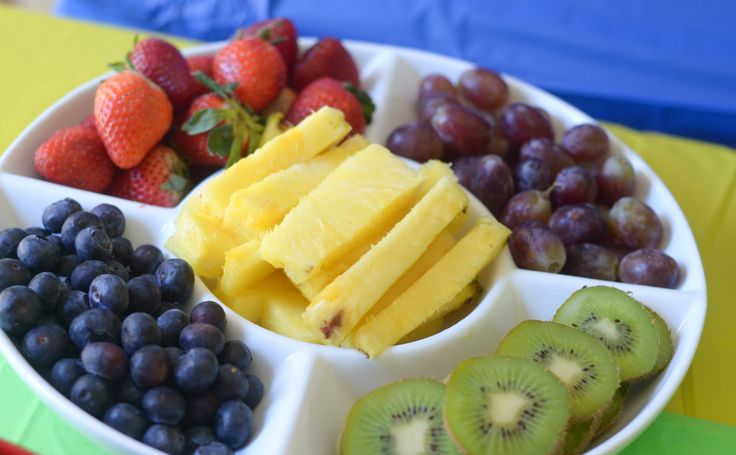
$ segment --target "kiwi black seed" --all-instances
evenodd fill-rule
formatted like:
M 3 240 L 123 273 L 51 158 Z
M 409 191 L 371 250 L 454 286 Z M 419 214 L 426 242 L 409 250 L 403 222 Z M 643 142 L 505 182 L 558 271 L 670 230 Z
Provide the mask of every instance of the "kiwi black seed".
M 426 378 L 413 378 L 386 385 L 371 392 L 359 399 L 353 406 L 348 416 L 340 438 L 339 453 L 343 455 L 420 453 L 427 454 L 458 454 L 458 450 L 445 431 L 443 424 L 443 406 L 445 395 L 445 387 L 442 383 Z
M 600 421 L 601 415 L 597 416 L 570 424 L 565 440 L 562 453 L 565 455 L 578 455 L 583 453 L 591 443 L 596 434 Z
M 445 406 L 445 425 L 455 442 L 460 445 L 465 453 L 502 455 L 519 454 L 541 454 L 552 453 L 561 447 L 569 417 L 569 396 L 560 380 L 537 363 L 523 358 L 503 357 L 498 356 L 473 358 L 460 362 L 448 379 Z
M 622 411 L 628 389 L 628 384 L 622 384 L 616 392 L 612 400 L 601 413 L 599 425 L 595 437 L 599 436 L 607 431 L 614 425 Z
M 663 370 L 669 364 L 674 352 L 674 347 L 671 336 L 669 327 L 662 317 L 650 308 L 646 307 L 654 318 L 655 325 L 659 333 L 660 345 L 656 361 L 650 374 L 656 374 Z
M 626 293 L 616 288 L 605 286 L 596 286 L 581 289 L 572 294 L 557 311 L 553 319 L 554 321 L 577 328 L 602 341 L 613 354 L 618 364 L 622 382 L 640 378 L 650 373 L 656 362 L 660 344 L 659 335 L 652 314 L 643 305 Z
M 537 362 L 561 379 L 570 395 L 571 401 L 570 415 L 575 421 L 588 419 L 601 411 L 613 396 L 620 383 L 617 363 L 611 353 L 602 342 L 577 329 L 554 322 L 529 320 L 521 323 L 511 330 L 501 342 L 495 355 L 522 357 Z

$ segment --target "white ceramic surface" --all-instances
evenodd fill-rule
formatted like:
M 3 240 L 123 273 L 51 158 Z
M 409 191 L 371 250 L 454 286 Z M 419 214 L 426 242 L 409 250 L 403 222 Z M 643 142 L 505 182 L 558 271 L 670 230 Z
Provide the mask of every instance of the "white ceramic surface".
M 274 334 L 228 311 L 228 337 L 245 340 L 254 353 L 254 371 L 265 381 L 266 397 L 255 411 L 255 432 L 243 454 L 333 454 L 344 418 L 355 399 L 378 386 L 405 377 L 428 376 L 443 379 L 458 361 L 471 356 L 492 354 L 501 338 L 517 323 L 526 319 L 548 319 L 568 295 L 584 285 L 611 284 L 593 280 L 516 269 L 507 250 L 481 276 L 486 292 L 477 309 L 456 325 L 432 337 L 409 344 L 393 347 L 371 362 L 356 351 L 299 342 Z M 636 194 L 657 212 L 666 228 L 662 248 L 680 263 L 684 275 L 678 290 L 615 284 L 658 312 L 672 327 L 676 353 L 666 370 L 655 378 L 633 387 L 618 424 L 595 442 L 588 454 L 616 453 L 643 431 L 664 407 L 681 382 L 691 362 L 699 340 L 706 311 L 706 290 L 703 268 L 692 233 L 676 201 L 652 170 L 633 152 L 612 136 L 612 153 L 623 154 L 634 164 L 637 180 Z M 63 197 L 73 197 L 88 209 L 104 200 L 117 205 L 126 213 L 128 224 L 126 234 L 135 244 L 152 243 L 163 246 L 170 233 L 178 209 L 164 209 L 40 181 L 32 166 L 33 151 L 57 129 L 78 123 L 92 112 L 94 91 L 104 76 L 79 87 L 47 110 L 23 132 L 0 159 L 0 227 L 39 225 L 43 207 Z M 395 127 L 412 120 L 419 79 L 428 73 L 443 73 L 454 81 L 471 63 L 414 50 L 349 41 L 345 43 L 360 67 L 363 84 L 379 107 L 367 135 L 381 144 Z M 69 402 L 32 369 L 5 334 L 0 331 L 0 351 L 27 384 L 63 418 L 107 450 L 116 453 L 153 453 L 152 449 L 104 425 Z M 506 75 L 511 91 L 511 99 L 541 106 L 552 115 L 558 140 L 565 128 L 593 119 L 549 94 Z M 198 278 L 190 305 L 204 299 L 216 299 Z M 187 55 L 211 54 L 223 44 L 217 43 L 186 50 Z M 474 200 L 475 215 L 485 210 Z M 300 41 L 302 48 L 314 42 L 306 39 Z

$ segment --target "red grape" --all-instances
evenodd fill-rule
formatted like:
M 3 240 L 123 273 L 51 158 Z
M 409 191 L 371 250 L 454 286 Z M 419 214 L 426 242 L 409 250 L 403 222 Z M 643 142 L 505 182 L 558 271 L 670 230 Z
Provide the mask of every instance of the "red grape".
M 453 167 L 460 183 L 473 193 L 496 217 L 500 217 L 503 208 L 508 200 L 513 194 L 514 184 L 510 169 L 502 159 L 495 155 L 486 155 L 479 157 L 471 157 L 458 160 Z
M 579 163 L 584 163 L 598 161 L 607 155 L 609 150 L 609 140 L 605 131 L 597 125 L 589 124 L 581 124 L 567 130 L 564 134 L 562 141 L 562 147 L 569 152 L 572 157 Z
M 418 162 L 424 162 L 433 159 L 442 159 L 444 151 L 444 146 L 441 140 L 439 139 L 430 125 L 421 123 L 411 123 L 399 127 L 390 134 L 385 145 L 394 153 Z
M 544 161 L 533 159 L 522 161 L 515 167 L 515 179 L 517 187 L 517 191 L 525 191 L 530 189 L 545 190 L 551 186 L 553 177 L 551 170 Z
M 516 228 L 509 237 L 509 249 L 516 265 L 521 268 L 533 270 L 557 273 L 563 268 L 566 260 L 566 251 L 563 243 L 555 234 L 545 227 L 534 223 L 527 223 Z
M 520 162 L 531 159 L 537 159 L 545 162 L 550 168 L 554 176 L 561 170 L 566 167 L 573 166 L 575 163 L 571 156 L 561 147 L 548 138 L 533 138 L 522 145 L 519 155 Z
M 419 98 L 421 98 L 431 93 L 443 92 L 455 97 L 457 93 L 454 86 L 445 76 L 438 74 L 431 74 L 424 77 L 420 83 Z
M 535 221 L 546 225 L 550 217 L 551 211 L 551 205 L 547 194 L 537 190 L 527 190 L 514 195 L 508 202 L 505 207 L 501 218 L 504 225 L 513 230 L 522 223 Z
M 460 77 L 459 84 L 460 91 L 464 98 L 477 108 L 487 111 L 492 111 L 500 107 L 506 103 L 509 92 L 508 87 L 502 78 L 496 72 L 483 68 L 475 68 L 464 72 Z
M 603 203 L 609 205 L 614 203 L 622 197 L 629 196 L 633 194 L 635 186 L 635 176 L 633 168 L 630 162 L 625 158 L 621 156 L 610 156 L 601 166 L 596 175 L 596 179 L 598 187 L 598 199 Z
M 620 261 L 619 270 L 619 277 L 622 282 L 669 288 L 675 288 L 678 284 L 680 277 L 680 272 L 678 264 L 673 258 L 659 250 L 652 248 L 644 248 L 632 252 L 627 255 Z
M 567 256 L 565 265 L 561 273 L 569 275 L 612 281 L 616 281 L 619 264 L 619 260 L 616 254 L 609 250 L 601 246 L 590 243 L 581 243 L 566 247 L 566 252 Z
M 432 92 L 420 98 L 417 105 L 417 112 L 420 121 L 426 122 L 430 122 L 432 118 L 439 108 L 445 105 L 452 104 L 459 104 L 458 100 L 455 97 L 444 92 Z
M 633 249 L 649 247 L 656 248 L 661 240 L 663 232 L 661 221 L 651 208 L 642 202 L 632 197 L 623 197 L 614 204 L 608 213 L 608 226 L 614 241 L 623 246 Z
M 549 228 L 562 240 L 565 245 L 570 245 L 578 243 L 589 243 L 596 242 L 604 235 L 606 228 L 606 221 L 605 216 L 599 208 L 592 204 L 588 203 L 584 204 L 568 205 L 560 207 L 553 212 L 549 221 Z
M 585 168 L 578 166 L 572 166 L 562 169 L 556 176 L 552 193 L 552 202 L 557 207 L 565 205 L 588 202 L 594 202 L 597 192 L 597 187 L 595 179 Z
M 509 148 L 510 148 L 508 140 L 504 136 L 500 128 L 496 127 L 490 141 L 488 148 L 489 153 L 505 157 L 509 154 Z
M 533 138 L 546 138 L 552 140 L 554 137 L 552 126 L 548 116 L 543 110 L 532 106 L 520 103 L 515 103 L 506 107 L 502 113 L 501 124 L 504 134 L 509 141 L 513 149 L 517 149 L 526 142 Z
M 459 157 L 478 155 L 486 153 L 493 130 L 493 125 L 485 118 L 471 109 L 461 105 L 447 104 L 438 108 L 431 120 L 432 126 L 440 139 Z

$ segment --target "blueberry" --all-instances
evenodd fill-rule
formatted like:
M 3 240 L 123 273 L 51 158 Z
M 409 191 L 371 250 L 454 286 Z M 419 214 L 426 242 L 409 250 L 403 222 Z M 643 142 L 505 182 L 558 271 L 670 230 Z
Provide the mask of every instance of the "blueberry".
M 201 445 L 194 451 L 193 455 L 232 455 L 233 453 L 231 449 L 223 443 L 219 442 L 212 442 L 208 444 Z
M 66 249 L 70 251 L 74 251 L 76 237 L 80 231 L 87 227 L 94 226 L 103 228 L 102 221 L 95 215 L 91 213 L 83 211 L 72 213 L 64 222 L 61 231 L 61 239 Z
M 90 374 L 85 374 L 78 378 L 74 383 L 71 389 L 69 398 L 75 404 L 93 416 L 100 418 L 113 402 L 113 393 L 112 388 L 106 380 L 98 376 Z
M 75 242 L 75 250 L 80 259 L 85 260 L 93 260 L 93 259 L 105 261 L 111 258 L 112 252 L 112 244 L 109 237 L 103 228 L 95 226 L 90 226 L 81 230 L 76 237 Z
M 35 226 L 33 227 L 29 227 L 25 229 L 26 233 L 29 235 L 34 235 L 45 238 L 51 236 L 51 232 L 46 229 L 42 227 Z
M 131 355 L 143 346 L 154 344 L 160 344 L 161 338 L 161 333 L 156 320 L 150 314 L 139 312 L 131 314 L 124 319 L 122 324 L 121 341 L 125 352 Z
M 89 342 L 106 341 L 117 343 L 119 340 L 120 328 L 121 324 L 117 316 L 113 313 L 105 309 L 99 308 L 93 308 L 79 315 L 73 319 L 69 326 L 69 334 L 74 345 L 80 352 Z
M 61 257 L 61 252 L 57 245 L 46 237 L 34 235 L 29 235 L 20 241 L 17 252 L 18 258 L 25 265 L 33 272 L 49 271 L 54 270 Z
M 181 454 L 185 446 L 185 438 L 182 432 L 175 426 L 155 424 L 148 428 L 143 437 L 143 442 L 148 445 L 163 452 L 170 454 Z
M 65 198 L 51 204 L 44 209 L 42 216 L 42 225 L 49 231 L 55 233 L 60 233 L 64 222 L 71 215 L 82 210 L 81 205 L 76 201 L 69 198 Z
M 111 239 L 113 251 L 112 249 L 112 258 L 122 263 L 123 264 L 128 265 L 133 252 L 132 243 L 127 238 L 121 237 L 115 237 Z
M 59 360 L 70 353 L 71 347 L 71 343 L 68 334 L 63 328 L 58 325 L 52 324 L 43 324 L 32 328 L 26 333 L 23 339 L 21 350 L 25 358 L 33 365 L 38 368 L 47 368 L 52 366 Z
M 246 376 L 249 383 L 249 389 L 248 394 L 244 400 L 244 401 L 251 409 L 255 409 L 257 405 L 261 402 L 264 394 L 264 387 L 263 383 L 259 377 L 251 374 L 247 374 Z
M 116 260 L 111 259 L 111 260 L 106 261 L 106 265 L 107 265 L 111 273 L 118 276 L 127 282 L 131 278 L 127 267 L 120 262 Z
M 73 272 L 76 267 L 82 262 L 77 255 L 72 253 L 62 256 L 58 262 L 54 272 L 56 275 L 71 278 Z
M 37 326 L 46 324 L 55 325 L 63 329 L 66 329 L 62 323 L 58 318 L 58 317 L 53 314 L 42 314 L 37 323 Z
M 31 279 L 31 272 L 22 262 L 16 259 L 8 258 L 0 259 L 0 291 L 1 291 L 11 286 L 20 285 L 27 285 Z
M 224 443 L 236 450 L 244 446 L 252 434 L 253 415 L 251 410 L 244 402 L 232 400 L 224 402 L 218 409 L 215 420 L 214 429 L 216 437 L 219 441 Z
M 132 278 L 128 281 L 129 303 L 129 311 L 134 312 L 143 312 L 154 315 L 161 305 L 161 292 L 159 287 L 156 283 L 153 275 L 148 274 Z
M 64 246 L 60 236 L 56 235 L 50 235 L 46 237 L 49 241 L 55 244 L 60 252 L 61 256 L 63 256 L 70 253 L 73 253 L 73 251 L 67 251 L 67 250 Z M 57 268 L 58 266 L 58 261 L 57 263 Z
M 72 289 L 79 290 L 87 293 L 93 280 L 98 276 L 110 273 L 110 269 L 104 262 L 97 260 L 91 260 L 89 261 L 85 261 L 78 265 L 73 271 L 70 278 L 70 281 Z
M 187 351 L 180 358 L 174 372 L 176 381 L 179 387 L 186 393 L 195 393 L 202 392 L 210 388 L 216 381 L 218 374 L 218 363 L 217 359 L 213 353 L 207 349 L 195 347 Z
M 116 275 L 110 274 L 104 274 L 96 277 L 92 282 L 90 286 L 88 295 L 91 308 L 101 307 L 107 309 L 120 316 L 124 315 L 128 308 L 129 298 L 126 282 L 121 278 Z
M 90 308 L 86 294 L 81 291 L 73 290 L 61 297 L 58 307 L 57 313 L 62 323 L 65 327 L 69 327 L 72 321 L 79 315 L 90 309 Z
M 45 311 L 53 312 L 62 296 L 63 285 L 59 278 L 54 274 L 50 272 L 42 272 L 35 276 L 27 286 L 36 293 L 40 300 L 43 306 Z
M 220 365 L 217 379 L 215 383 L 214 389 L 221 401 L 236 400 L 243 400 L 247 397 L 249 389 L 249 383 L 245 373 L 236 367 L 230 364 Z
M 85 371 L 111 381 L 117 381 L 123 379 L 127 372 L 129 363 L 128 357 L 120 346 L 114 343 L 102 341 L 104 342 L 92 342 L 87 344 L 81 352 L 81 360 Z
M 201 425 L 211 427 L 214 421 L 215 415 L 220 403 L 219 399 L 213 390 L 209 390 L 203 393 L 187 395 L 186 400 L 186 413 L 181 423 L 185 426 L 196 426 Z
M 118 385 L 116 389 L 116 395 L 117 401 L 129 403 L 137 406 L 141 406 L 144 392 L 137 387 L 133 382 L 130 376 L 126 376 Z
M 174 389 L 167 387 L 156 387 L 148 390 L 145 394 L 143 398 L 142 408 L 147 418 L 153 423 L 175 425 L 182 419 L 185 413 L 185 400 L 183 396 Z
M 52 385 L 60 392 L 67 397 L 75 381 L 85 373 L 78 358 L 64 358 L 57 361 L 52 368 L 50 377 Z
M 184 433 L 186 442 L 185 453 L 187 454 L 191 454 L 200 446 L 215 442 L 215 437 L 212 429 L 208 426 L 199 425 L 187 429 Z
M 6 332 L 10 334 L 24 334 L 35 325 L 41 316 L 42 312 L 42 305 L 36 294 L 32 290 L 26 286 L 11 286 L 0 292 L 0 327 Z
M 180 359 L 184 353 L 183 349 L 173 346 L 168 347 L 164 348 L 166 354 L 167 362 L 171 371 L 175 371 L 175 369 L 178 364 Z
M 223 333 L 216 327 L 210 324 L 198 323 L 193 323 L 183 328 L 179 336 L 179 345 L 182 349 L 187 350 L 196 347 L 210 349 L 215 355 L 219 355 L 223 351 L 225 339 Z
M 157 268 L 164 260 L 164 256 L 160 249 L 153 245 L 148 244 L 144 244 L 135 249 L 132 254 L 129 263 L 130 268 L 135 275 L 150 274 L 154 274 Z
M 161 290 L 162 298 L 169 301 L 178 302 L 186 301 L 192 294 L 194 282 L 194 273 L 192 267 L 184 260 L 178 258 L 174 258 L 163 261 L 158 267 L 155 273 L 156 280 Z
M 226 342 L 222 351 L 218 358 L 220 364 L 231 364 L 243 371 L 249 368 L 252 362 L 252 355 L 250 350 L 242 341 L 236 340 L 231 340 Z
M 160 306 L 154 315 L 157 317 L 161 316 L 161 315 L 169 310 L 174 309 L 181 309 L 180 306 L 179 306 L 174 303 L 166 301 L 162 301 Z
M 0 259 L 5 258 L 10 258 L 17 259 L 17 249 L 19 242 L 29 234 L 25 230 L 15 227 L 17 228 L 7 228 L 0 230 Z
M 116 206 L 104 203 L 96 206 L 90 212 L 98 216 L 102 222 L 105 230 L 111 238 L 120 236 L 124 233 L 126 221 L 123 212 Z
M 140 440 L 148 426 L 148 423 L 142 411 L 137 407 L 129 403 L 116 403 L 107 410 L 104 415 L 103 420 L 106 424 L 119 431 L 135 439 Z
M 219 330 L 224 332 L 227 322 L 225 313 L 222 307 L 214 301 L 204 301 L 197 304 L 190 313 L 190 318 L 193 323 L 204 323 L 213 325 L 219 329 Z
M 177 346 L 181 332 L 190 322 L 189 316 L 181 310 L 177 309 L 171 309 L 158 316 L 157 320 L 161 333 L 161 342 L 162 346 Z
M 130 361 L 130 373 L 133 383 L 139 388 L 144 390 L 161 385 L 166 381 L 170 374 L 170 370 L 165 351 L 160 345 L 148 345 L 135 352 Z

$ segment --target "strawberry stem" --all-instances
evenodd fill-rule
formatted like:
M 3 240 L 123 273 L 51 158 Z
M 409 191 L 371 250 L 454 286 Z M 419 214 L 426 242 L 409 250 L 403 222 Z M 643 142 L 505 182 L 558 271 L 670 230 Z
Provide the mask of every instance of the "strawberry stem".
M 354 95 L 360 104 L 362 109 L 366 124 L 370 124 L 372 121 L 372 116 L 375 110 L 375 105 L 369 95 L 365 92 L 348 82 L 344 82 L 343 86 L 346 90 Z

